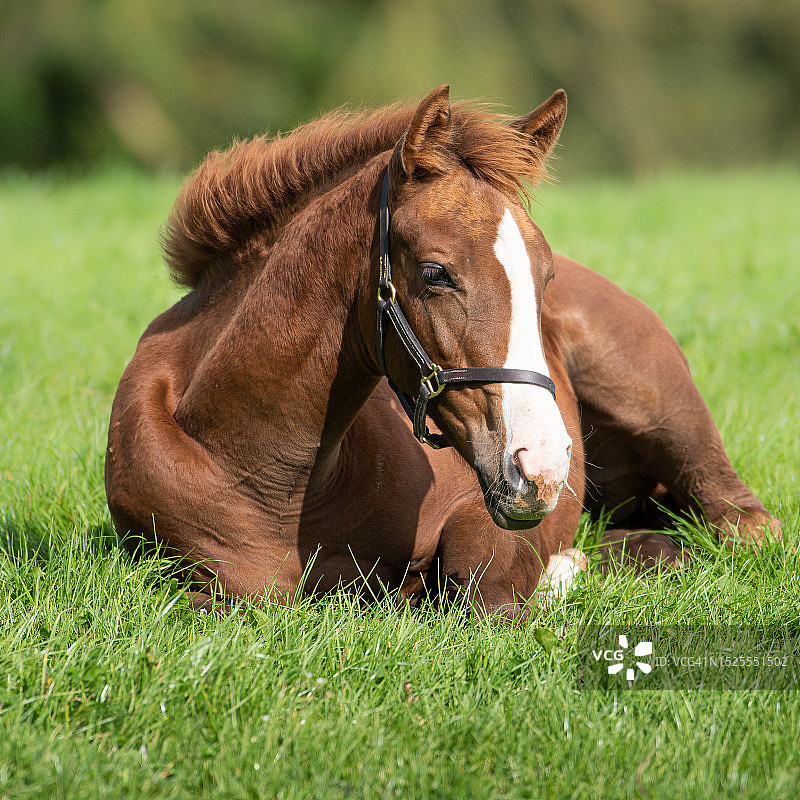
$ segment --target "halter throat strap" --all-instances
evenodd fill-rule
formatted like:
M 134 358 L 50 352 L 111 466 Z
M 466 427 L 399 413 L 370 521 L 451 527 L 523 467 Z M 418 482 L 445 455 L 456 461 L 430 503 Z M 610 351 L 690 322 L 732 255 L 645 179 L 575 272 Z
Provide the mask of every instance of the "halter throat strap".
M 426 423 L 428 402 L 439 395 L 450 384 L 481 383 L 521 383 L 539 386 L 550 392 L 555 400 L 555 385 L 549 376 L 530 370 L 486 367 L 464 367 L 445 369 L 433 362 L 411 328 L 397 300 L 395 287 L 391 279 L 391 267 L 389 253 L 390 214 L 388 202 L 390 185 L 389 170 L 388 166 L 383 179 L 380 197 L 379 224 L 379 267 L 377 301 L 376 354 L 379 365 L 413 425 L 414 435 L 419 441 L 436 449 L 451 446 L 442 434 L 431 434 Z M 406 352 L 416 363 L 421 375 L 420 383 L 415 400 L 397 387 L 388 374 L 385 362 L 384 347 L 387 318 L 390 321 Z

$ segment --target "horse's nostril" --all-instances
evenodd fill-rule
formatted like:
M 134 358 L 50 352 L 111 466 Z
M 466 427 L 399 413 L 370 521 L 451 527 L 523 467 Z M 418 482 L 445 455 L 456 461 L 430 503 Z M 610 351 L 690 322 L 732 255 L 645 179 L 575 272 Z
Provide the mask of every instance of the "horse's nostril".
M 531 480 L 528 472 L 528 467 L 527 460 L 528 452 L 526 448 L 520 448 L 513 453 L 512 462 L 517 472 L 519 478 L 523 485 Z
M 535 453 L 523 447 L 515 451 L 512 457 L 512 462 L 516 470 L 517 483 L 515 487 L 516 491 L 530 499 L 535 498 L 543 491 L 546 481 L 542 473 L 541 464 Z
M 524 482 L 534 484 L 540 482 L 542 478 L 542 468 L 541 459 L 527 448 L 521 447 L 514 452 L 512 460 L 521 478 Z
M 531 503 L 535 501 L 554 504 L 564 484 L 568 467 L 572 444 L 566 446 L 566 460 L 562 461 L 563 456 L 554 460 L 558 463 L 550 463 L 541 453 L 521 447 L 514 451 L 511 460 L 515 474 L 509 477 L 509 483 L 520 496 L 524 497 L 526 502 Z

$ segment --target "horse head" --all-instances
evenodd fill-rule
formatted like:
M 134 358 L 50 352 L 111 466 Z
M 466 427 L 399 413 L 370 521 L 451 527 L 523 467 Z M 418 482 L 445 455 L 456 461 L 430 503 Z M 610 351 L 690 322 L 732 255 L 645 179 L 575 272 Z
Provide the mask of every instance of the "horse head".
M 527 381 L 511 383 L 503 375 L 436 387 L 436 399 L 426 408 L 447 439 L 476 470 L 488 509 L 497 525 L 511 530 L 532 527 L 554 509 L 568 476 L 572 445 L 552 390 L 541 335 L 542 294 L 554 271 L 551 251 L 543 235 L 526 213 L 522 180 L 537 181 L 544 173 L 544 161 L 558 138 L 566 113 L 566 96 L 561 90 L 524 118 L 499 123 L 496 116 L 477 111 L 451 109 L 447 85 L 432 92 L 420 105 L 390 159 L 384 191 L 392 225 L 386 229 L 392 268 L 391 292 L 427 357 L 446 374 L 456 374 L 457 368 L 477 368 L 472 372 L 490 375 L 484 368 L 500 368 L 507 375 L 539 375 Z M 379 312 L 379 360 L 402 396 L 419 397 L 421 367 L 398 328 L 382 337 Z

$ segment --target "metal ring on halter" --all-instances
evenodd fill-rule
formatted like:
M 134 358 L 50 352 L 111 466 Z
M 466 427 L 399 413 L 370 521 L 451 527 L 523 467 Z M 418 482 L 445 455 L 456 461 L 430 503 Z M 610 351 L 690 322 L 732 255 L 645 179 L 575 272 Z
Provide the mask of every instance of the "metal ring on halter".
M 378 290 L 378 298 L 379 302 L 387 303 L 391 302 L 395 302 L 396 298 L 396 289 L 393 283 L 388 279 L 384 286 L 379 285 Z M 386 301 L 382 296 L 382 291 L 385 287 L 390 290 L 390 298 Z

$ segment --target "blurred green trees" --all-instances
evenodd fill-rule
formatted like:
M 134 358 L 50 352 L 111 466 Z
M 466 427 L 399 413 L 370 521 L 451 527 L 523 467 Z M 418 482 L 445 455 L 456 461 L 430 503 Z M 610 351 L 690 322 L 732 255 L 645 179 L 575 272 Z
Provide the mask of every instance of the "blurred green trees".
M 294 0 L 288 3 L 259 0 L 165 2 L 157 0 L 0 0 L 0 165 L 39 169 L 53 164 L 128 159 L 150 168 L 187 168 L 210 149 L 259 132 L 285 130 L 336 105 L 370 105 L 419 97 L 443 81 L 451 84 L 454 98 L 479 97 L 523 114 L 561 85 L 569 92 L 570 110 L 558 172 L 563 175 L 603 171 L 640 173 L 671 165 L 714 165 L 794 158 L 800 153 L 800 4 L 792 0 Z

